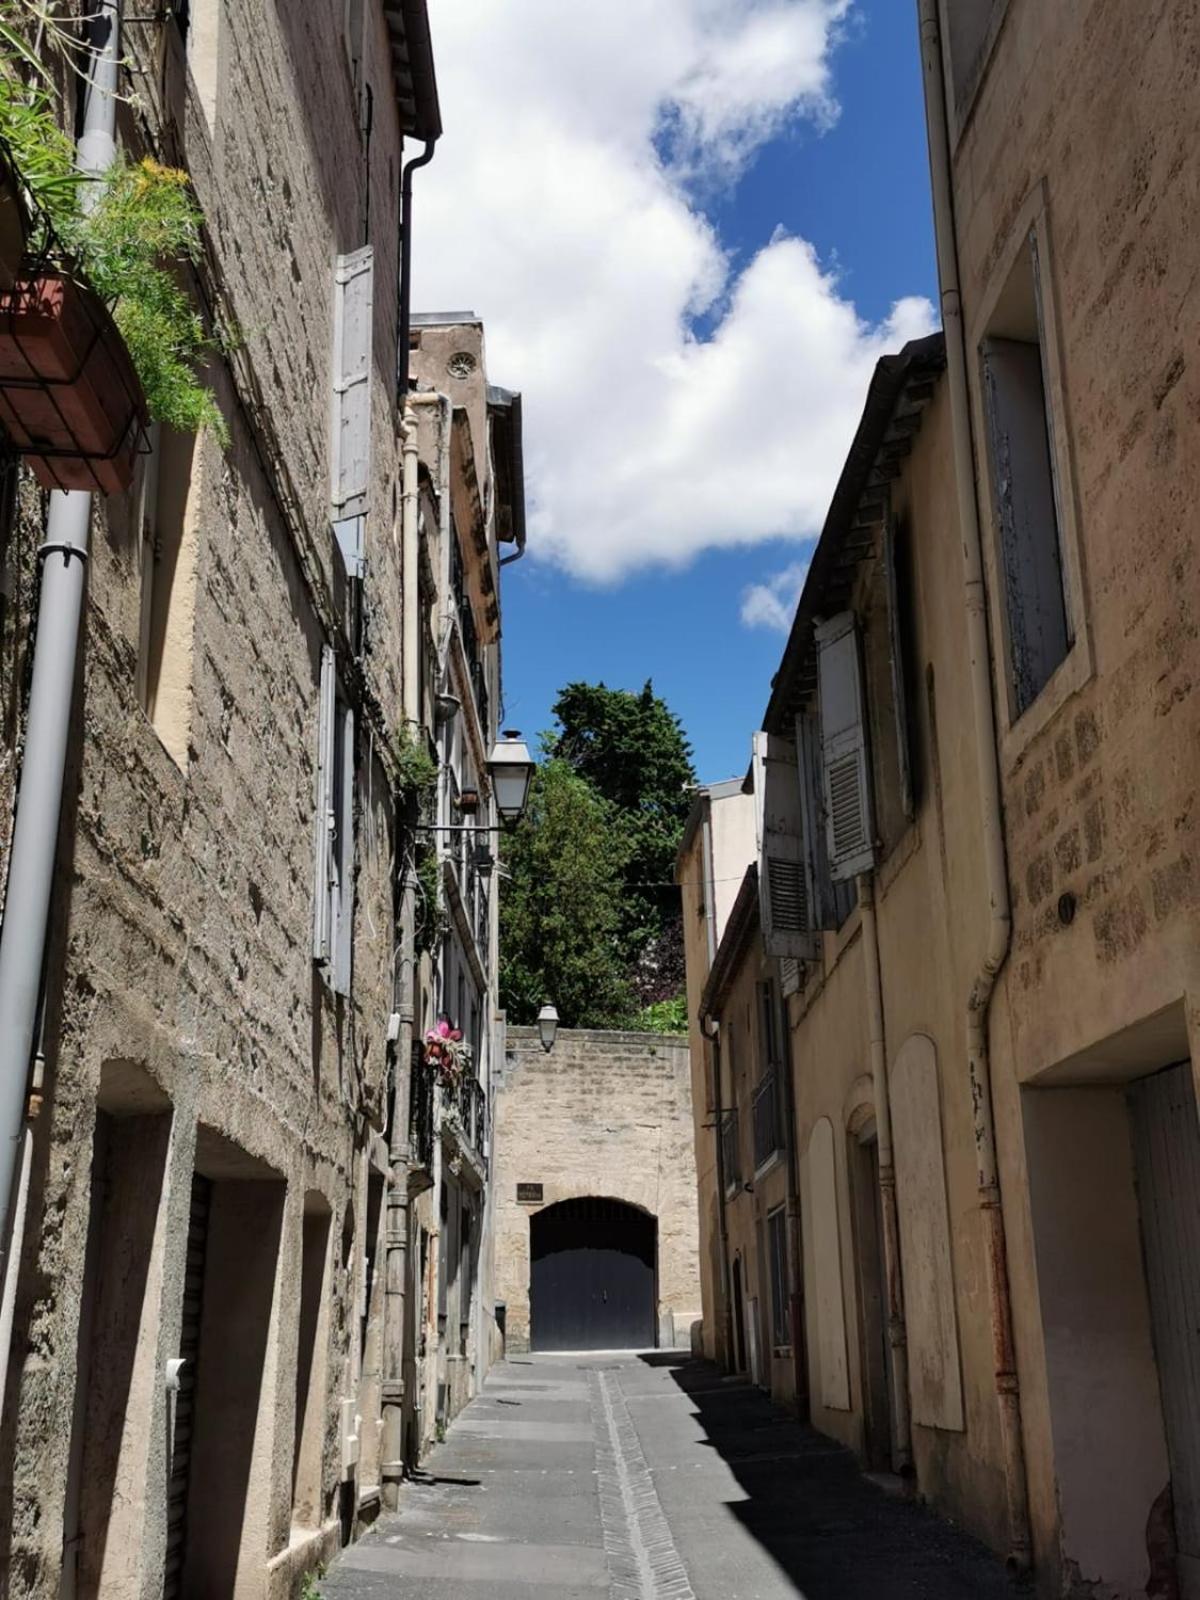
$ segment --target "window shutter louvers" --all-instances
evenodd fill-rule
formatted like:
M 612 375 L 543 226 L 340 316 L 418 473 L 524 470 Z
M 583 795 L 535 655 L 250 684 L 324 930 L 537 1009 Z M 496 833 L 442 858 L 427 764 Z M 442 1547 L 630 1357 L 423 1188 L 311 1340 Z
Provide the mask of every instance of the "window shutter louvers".
M 354 871 L 354 712 L 348 707 L 338 707 L 335 713 L 335 836 L 333 841 L 332 910 L 330 983 L 335 993 L 348 995 L 351 987 Z
M 847 880 L 874 868 L 874 830 L 871 804 L 861 665 L 854 613 L 846 611 L 816 628 L 822 745 L 823 791 L 830 873 L 835 880 Z
M 795 960 L 814 960 L 818 953 L 818 943 L 812 922 L 804 858 L 799 780 L 795 749 L 789 741 L 773 738 L 762 732 L 754 734 L 754 779 L 759 867 L 760 915 L 764 947 L 768 955 Z
M 905 816 L 911 819 L 915 813 L 915 804 L 910 746 L 906 685 L 901 640 L 901 628 L 897 571 L 896 528 L 894 521 L 889 517 L 883 530 L 883 545 L 889 626 L 889 640 L 902 807 Z
M 335 274 L 331 498 L 334 529 L 350 575 L 361 578 L 365 561 L 364 528 L 369 489 L 373 302 L 373 248 L 368 246 L 338 258 Z
M 332 647 L 322 646 L 319 693 L 319 716 L 315 806 L 313 931 L 313 959 L 321 964 L 329 961 L 331 952 L 331 940 L 333 852 L 335 826 L 335 789 L 334 730 L 336 702 L 336 673 Z

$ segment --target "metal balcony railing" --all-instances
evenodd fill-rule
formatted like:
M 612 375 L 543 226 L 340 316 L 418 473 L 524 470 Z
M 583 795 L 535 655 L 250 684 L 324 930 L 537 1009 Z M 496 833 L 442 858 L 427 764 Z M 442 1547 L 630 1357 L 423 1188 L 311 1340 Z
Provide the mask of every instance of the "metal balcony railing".
M 782 1133 L 782 1119 L 780 1113 L 780 1081 L 775 1071 L 771 1070 L 763 1075 L 755 1089 L 753 1098 L 754 1148 L 755 1169 L 760 1168 L 775 1154 L 783 1148 Z
M 459 1110 L 464 1136 L 473 1149 L 482 1154 L 486 1143 L 487 1131 L 487 1097 L 482 1085 L 475 1078 L 465 1078 L 459 1087 Z
M 721 1138 L 722 1160 L 725 1186 L 728 1190 L 740 1185 L 742 1178 L 740 1152 L 739 1120 L 736 1108 L 723 1113 L 720 1132 Z
M 432 1168 L 435 1131 L 434 1122 L 434 1071 L 424 1062 L 423 1047 L 416 1043 L 413 1048 L 410 1094 L 409 1121 L 410 1161 L 413 1167 Z

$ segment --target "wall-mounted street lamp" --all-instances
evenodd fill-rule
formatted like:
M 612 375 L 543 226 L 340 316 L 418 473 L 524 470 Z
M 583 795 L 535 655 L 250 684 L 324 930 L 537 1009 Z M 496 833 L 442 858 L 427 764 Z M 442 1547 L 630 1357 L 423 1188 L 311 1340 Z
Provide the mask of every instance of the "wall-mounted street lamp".
M 548 1002 L 542 1005 L 538 1015 L 537 1024 L 540 1040 L 544 1051 L 548 1052 L 553 1048 L 559 1024 L 559 1017 L 555 1007 L 552 1003 Z
M 508 729 L 493 748 L 488 765 L 498 812 L 503 822 L 508 823 L 517 821 L 525 810 L 535 765 L 519 732 Z
M 477 835 L 497 833 L 520 819 L 526 807 L 535 764 L 520 733 L 509 729 L 495 744 L 487 764 L 500 824 L 490 825 L 468 822 L 456 824 L 422 823 L 417 825 L 419 830 L 435 833 L 471 833 Z M 458 808 L 461 814 L 473 815 L 479 805 L 480 797 L 477 790 L 466 788 L 458 798 Z

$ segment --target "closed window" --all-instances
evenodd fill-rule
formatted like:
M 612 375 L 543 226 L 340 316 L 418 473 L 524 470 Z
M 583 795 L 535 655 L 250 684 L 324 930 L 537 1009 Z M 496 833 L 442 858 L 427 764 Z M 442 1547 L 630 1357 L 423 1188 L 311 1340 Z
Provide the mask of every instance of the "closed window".
M 1031 232 L 999 297 L 980 348 L 991 494 L 997 534 L 1006 640 L 1006 664 L 1014 720 L 1034 702 L 1073 645 L 1073 629 L 1064 570 L 1061 511 L 1055 454 L 1054 421 L 1047 397 L 1046 352 L 1041 313 L 1037 234 Z

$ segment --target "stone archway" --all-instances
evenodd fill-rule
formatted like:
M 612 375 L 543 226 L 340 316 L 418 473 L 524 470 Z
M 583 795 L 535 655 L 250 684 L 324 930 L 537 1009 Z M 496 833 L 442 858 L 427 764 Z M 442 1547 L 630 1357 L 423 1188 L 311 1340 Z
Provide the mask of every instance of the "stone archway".
M 591 1196 L 568 1199 L 544 1208 L 530 1217 L 530 1344 L 534 1351 L 649 1348 L 656 1344 L 657 1303 L 656 1282 L 657 1220 L 643 1209 L 618 1199 Z

